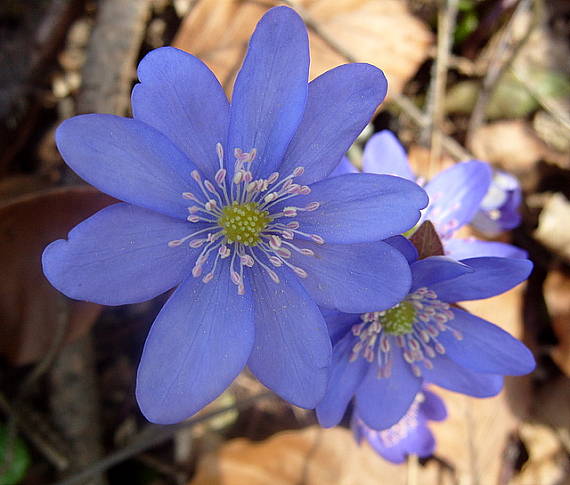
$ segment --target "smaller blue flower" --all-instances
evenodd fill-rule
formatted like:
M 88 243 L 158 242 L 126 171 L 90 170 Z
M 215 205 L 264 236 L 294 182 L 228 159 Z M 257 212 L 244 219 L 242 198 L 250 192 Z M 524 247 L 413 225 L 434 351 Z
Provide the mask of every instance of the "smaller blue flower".
M 379 430 L 387 429 L 399 421 L 411 405 L 424 382 L 433 383 L 449 390 L 476 397 L 489 397 L 497 394 L 502 388 L 504 375 L 521 375 L 531 372 L 535 365 L 533 356 L 524 345 L 500 328 L 459 308 L 453 303 L 488 298 L 508 290 L 526 279 L 532 268 L 532 262 L 523 259 L 490 257 L 472 258 L 457 262 L 441 255 L 416 261 L 415 248 L 401 236 L 386 241 L 401 249 L 411 263 L 412 277 L 411 289 L 403 301 L 386 311 L 352 314 L 326 310 L 324 314 L 333 342 L 333 362 L 325 397 L 316 408 L 320 424 L 326 427 L 338 425 L 350 400 L 355 397 L 355 410 L 368 427 Z
M 459 163 L 441 172 L 426 183 L 424 187 L 430 199 L 430 203 L 417 226 L 427 219 L 433 223 L 442 241 L 446 254 L 457 260 L 480 256 L 514 257 L 523 258 L 527 256 L 524 251 L 512 245 L 499 242 L 456 238 L 455 233 L 463 226 L 471 222 L 482 209 L 482 215 L 477 218 L 484 225 L 484 217 L 491 218 L 499 216 L 497 221 L 503 229 L 510 229 L 519 223 L 518 219 L 514 225 L 516 209 L 520 203 L 520 188 L 517 194 L 512 180 L 499 176 L 492 185 L 492 171 L 488 163 L 476 160 Z M 424 185 L 423 181 L 412 172 L 405 150 L 392 132 L 385 130 L 372 136 L 365 146 L 362 163 L 364 172 L 370 173 L 395 175 Z M 334 176 L 358 171 L 345 157 L 330 176 Z
M 490 237 L 495 237 L 504 231 L 512 229 L 518 226 L 521 221 L 521 216 L 518 210 L 522 200 L 522 193 L 520 185 L 516 177 L 505 172 L 497 171 L 494 175 L 488 191 L 481 203 L 480 208 L 470 223 L 477 229 Z
M 416 396 L 412 404 L 404 416 L 393 426 L 385 430 L 375 430 L 366 425 L 356 412 L 352 414 L 351 425 L 355 439 L 360 445 L 365 439 L 375 451 L 386 460 L 396 464 L 404 463 L 408 455 L 415 455 L 424 458 L 432 455 L 435 449 L 436 441 L 428 426 L 429 421 L 444 421 L 447 417 L 447 412 L 444 402 L 440 397 L 426 389 L 422 389 Z

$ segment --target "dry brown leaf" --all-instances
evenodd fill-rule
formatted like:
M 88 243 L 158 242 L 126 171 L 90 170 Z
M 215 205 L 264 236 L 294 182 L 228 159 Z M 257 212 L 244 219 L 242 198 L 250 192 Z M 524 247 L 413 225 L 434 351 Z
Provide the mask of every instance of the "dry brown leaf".
M 561 484 L 565 474 L 565 464 L 564 451 L 556 434 L 550 427 L 539 424 L 524 423 L 521 427 L 519 432 L 522 440 L 528 452 L 529 456 L 520 473 L 511 481 L 509 485 L 557 485 Z
M 480 159 L 496 164 L 517 175 L 528 175 L 528 173 L 540 159 L 544 158 L 548 151 L 546 145 L 537 137 L 528 123 L 522 119 L 513 121 L 500 121 L 484 125 L 477 130 L 474 135 L 472 148 L 475 156 Z
M 68 341 L 83 334 L 93 323 L 100 311 L 100 306 L 88 303 L 74 302 L 68 307 L 66 301 L 48 282 L 42 274 L 41 255 L 46 245 L 56 239 L 66 237 L 71 228 L 96 211 L 110 204 L 114 200 L 89 187 L 68 187 L 38 193 L 22 197 L 0 207 L 0 264 L 3 269 L 0 284 L 0 354 L 16 365 L 28 364 L 40 358 L 49 347 L 63 313 L 69 311 Z
M 504 453 L 510 434 L 517 429 L 520 418 L 527 414 L 530 403 L 530 381 L 526 378 L 511 378 L 506 380 L 506 389 L 499 395 L 493 398 L 477 399 L 436 388 L 436 392 L 445 400 L 449 417 L 445 422 L 431 424 L 437 443 L 436 455 L 449 463 L 456 471 L 458 483 L 477 483 L 481 485 L 496 485 L 499 481 Z M 516 337 L 520 337 L 522 332 L 521 315 L 521 300 L 523 287 L 519 286 L 507 293 L 490 299 L 461 303 L 471 312 L 500 326 Z
M 411 145 L 409 149 L 408 159 L 413 171 L 415 174 L 428 180 L 432 178 L 440 172 L 456 164 L 454 159 L 444 153 L 438 160 L 432 160 L 432 156 L 431 152 L 428 148 L 418 145 Z
M 567 453 L 570 453 L 570 405 L 570 378 L 562 375 L 557 378 L 551 379 L 542 386 L 538 391 L 533 406 L 532 417 L 541 423 L 549 425 L 555 430 L 560 441 L 563 445 Z
M 4 203 L 14 199 L 25 194 L 33 192 L 47 188 L 51 182 L 45 178 L 44 178 L 33 175 L 20 175 L 22 174 L 3 178 L 0 182 L 0 203 Z
M 242 438 L 229 441 L 216 452 L 203 457 L 198 464 L 197 475 L 188 485 L 299 485 L 375 485 L 382 483 L 393 485 L 407 485 L 408 465 L 394 465 L 377 456 L 368 445 L 358 446 L 354 440 L 351 431 L 343 428 L 324 429 L 314 426 L 303 430 L 282 432 L 262 442 L 256 443 Z M 415 469 L 420 484 L 425 485 L 445 485 L 453 483 L 447 480 L 442 481 L 442 474 L 435 462 L 428 466 Z
M 553 193 L 547 200 L 540 214 L 538 226 L 534 233 L 534 237 L 558 255 L 570 261 L 570 228 L 568 224 L 570 220 L 570 203 L 566 197 L 560 193 Z
M 431 256 L 443 256 L 445 253 L 441 240 L 432 222 L 430 221 L 425 221 L 414 233 L 409 239 L 416 248 L 418 252 L 418 259 L 422 259 Z
M 432 35 L 424 23 L 410 14 L 404 1 L 398 0 L 296 0 L 295 4 L 317 23 L 322 32 L 331 37 L 358 61 L 371 63 L 383 69 L 389 81 L 389 95 L 398 94 L 426 58 L 433 41 Z M 224 85 L 227 91 L 241 64 L 248 40 L 257 22 L 269 7 L 284 3 L 277 0 L 262 2 L 232 0 L 203 0 L 194 7 L 186 18 L 173 42 L 174 46 L 185 50 L 203 59 Z M 310 30 L 311 58 L 310 75 L 311 79 L 336 66 L 348 62 L 345 58 L 332 49 L 323 39 Z
M 551 356 L 564 373 L 570 377 L 570 278 L 565 274 L 557 270 L 549 271 L 549 273 L 544 284 L 544 294 L 549 314 L 552 320 L 553 329 L 559 341 L 558 345 L 551 350 Z

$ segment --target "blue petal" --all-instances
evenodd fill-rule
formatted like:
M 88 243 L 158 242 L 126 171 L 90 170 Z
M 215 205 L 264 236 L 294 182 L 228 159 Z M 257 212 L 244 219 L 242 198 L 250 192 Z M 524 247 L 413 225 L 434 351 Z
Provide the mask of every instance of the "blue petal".
M 448 302 L 454 302 L 489 298 L 509 290 L 526 279 L 532 270 L 532 264 L 529 260 L 491 257 L 465 259 L 460 262 L 475 270 L 472 272 L 464 274 L 452 280 L 444 280 L 431 284 L 430 288 L 437 293 L 439 299 Z
M 404 361 L 401 349 L 392 340 L 393 348 L 391 355 L 393 360 L 392 375 L 388 378 L 377 378 L 377 366 L 371 366 L 364 380 L 359 387 L 356 393 L 356 405 L 359 415 L 368 426 L 377 430 L 386 429 L 397 423 L 406 414 L 421 386 L 421 379 L 414 375 L 409 364 Z
M 340 162 L 336 167 L 330 174 L 329 177 L 335 177 L 339 175 L 343 175 L 351 173 L 359 173 L 357 169 L 350 161 L 347 157 L 343 156 Z
M 237 147 L 247 153 L 256 148 L 258 156 L 253 163 L 252 170 L 256 177 L 267 176 L 278 168 L 290 142 L 303 116 L 307 95 L 309 58 L 308 39 L 306 29 L 300 17 L 292 9 L 285 7 L 276 7 L 267 12 L 260 21 L 251 39 L 246 57 L 236 80 L 230 113 L 230 118 L 227 161 L 233 160 L 233 152 Z
M 421 369 L 426 381 L 432 383 L 449 390 L 467 395 L 480 398 L 495 396 L 500 392 L 503 386 L 503 377 L 499 375 L 488 374 L 472 372 L 460 366 L 447 357 L 439 356 L 434 362 L 433 370 Z
M 402 254 L 391 246 L 381 241 L 372 243 L 342 244 L 326 244 L 322 246 L 312 242 L 300 240 L 294 243 L 297 247 L 311 249 L 315 256 L 308 256 L 293 252 L 290 262 L 308 272 L 307 278 L 301 279 L 301 283 L 317 304 L 349 313 L 362 313 L 387 309 L 402 301 L 408 292 L 411 282 L 411 275 L 408 263 Z
M 138 76 L 141 83 L 136 85 L 132 94 L 132 106 L 134 118 L 144 122 L 163 133 L 207 176 L 212 179 L 219 165 L 216 149 L 216 143 L 225 144 L 229 121 L 229 104 L 223 89 L 214 75 L 202 61 L 187 53 L 171 47 L 163 47 L 152 51 L 143 58 L 138 67 Z
M 370 138 L 365 147 L 363 157 L 363 171 L 369 173 L 394 175 L 402 177 L 412 181 L 416 179 L 409 164 L 406 152 L 394 134 L 388 130 L 383 130 Z
M 436 394 L 426 389 L 423 389 L 422 392 L 424 396 L 424 400 L 420 405 L 420 411 L 427 419 L 435 421 L 444 421 L 447 417 L 447 412 L 445 404 L 443 400 Z
M 426 193 L 417 184 L 398 177 L 368 174 L 348 174 L 323 180 L 311 185 L 311 194 L 292 199 L 292 204 L 297 203 L 304 205 L 314 201 L 320 204 L 319 209 L 311 212 L 300 212 L 296 218 L 301 223 L 301 231 L 318 234 L 328 242 L 344 244 L 380 240 L 402 233 L 414 226 L 419 219 L 421 210 L 427 203 Z
M 448 325 L 459 331 L 464 337 L 459 341 L 449 332 L 444 332 L 438 336 L 438 340 L 445 347 L 447 356 L 458 364 L 475 372 L 504 375 L 523 375 L 532 371 L 535 367 L 535 361 L 532 354 L 526 346 L 496 325 L 456 308 L 452 308 L 455 317 Z
M 412 278 L 412 285 L 411 290 L 412 292 L 419 288 L 424 287 L 432 288 L 436 284 L 442 281 L 454 280 L 460 276 L 474 272 L 474 270 L 467 265 L 453 260 L 444 256 L 432 256 L 415 262 L 411 264 Z
M 167 302 L 157 317 L 146 340 L 137 376 L 136 397 L 142 412 L 149 421 L 161 424 L 168 424 L 181 421 L 194 414 L 222 393 L 243 368 L 251 351 L 254 339 L 254 330 L 251 299 L 249 295 L 237 295 L 235 286 L 227 276 L 227 262 L 214 280 L 206 284 L 199 279 L 190 278 L 180 286 Z
M 175 286 L 190 273 L 197 252 L 186 244 L 170 248 L 167 243 L 185 236 L 197 229 L 194 225 L 127 204 L 121 203 L 103 209 L 77 226 L 69 233 L 68 240 L 56 240 L 45 249 L 42 259 L 44 273 L 52 285 L 71 298 L 109 305 L 118 305 L 145 301 Z
M 312 301 L 295 276 L 288 270 L 280 272 L 281 283 L 274 283 L 257 264 L 251 271 L 251 282 L 254 298 L 256 331 L 254 348 L 248 363 L 251 370 L 263 384 L 291 403 L 304 408 L 314 408 L 325 394 L 332 349 L 325 322 L 316 304 Z
M 336 310 L 324 308 L 321 307 L 321 312 L 326 322 L 330 337 L 333 345 L 334 345 L 345 335 L 350 332 L 353 325 L 361 322 L 359 314 L 340 312 Z
M 427 219 L 433 222 L 438 232 L 443 235 L 450 235 L 458 228 L 469 222 L 478 210 L 481 202 L 486 193 L 491 182 L 491 169 L 487 163 L 473 160 L 463 162 L 443 171 L 431 180 L 425 187 L 430 199 L 430 205 L 426 214 Z
M 331 369 L 326 395 L 316 408 L 317 417 L 321 426 L 326 427 L 336 426 L 342 419 L 348 404 L 353 397 L 356 390 L 363 380 L 370 365 L 366 360 L 360 357 L 353 362 L 349 361 L 352 347 L 356 341 L 354 336 L 350 333 L 334 346 Z
M 468 258 L 487 256 L 513 258 L 519 258 L 526 259 L 528 256 L 527 252 L 515 246 L 501 242 L 473 240 L 467 240 L 456 238 L 451 238 L 443 242 L 446 254 L 455 259 L 460 260 Z
M 397 464 L 403 463 L 406 459 L 408 455 L 414 454 L 422 458 L 432 455 L 435 448 L 435 440 L 431 432 L 427 427 L 425 421 L 420 419 L 416 427 L 408 431 L 408 434 L 399 441 L 389 445 L 381 437 L 381 432 L 371 433 L 368 439 L 371 445 L 377 453 L 390 462 Z
M 196 167 L 164 135 L 146 124 L 136 120 L 101 114 L 88 114 L 74 117 L 63 122 L 56 131 L 57 146 L 67 164 L 82 178 L 102 191 L 121 200 L 174 217 L 185 219 L 187 214 L 188 201 L 183 199 L 182 192 L 195 191 L 195 184 L 189 173 Z
M 298 166 L 303 166 L 306 172 L 295 181 L 304 184 L 310 184 L 322 179 L 329 175 L 345 153 L 370 120 L 375 110 L 385 97 L 387 86 L 387 82 L 383 72 L 370 64 L 349 64 L 340 66 L 321 75 L 309 84 L 307 103 L 303 119 L 287 150 L 283 163 L 278 170 L 286 176 Z
M 409 240 L 403 236 L 397 235 L 384 240 L 385 243 L 389 244 L 403 254 L 409 264 L 413 263 L 417 260 L 419 255 L 417 250 L 413 244 Z

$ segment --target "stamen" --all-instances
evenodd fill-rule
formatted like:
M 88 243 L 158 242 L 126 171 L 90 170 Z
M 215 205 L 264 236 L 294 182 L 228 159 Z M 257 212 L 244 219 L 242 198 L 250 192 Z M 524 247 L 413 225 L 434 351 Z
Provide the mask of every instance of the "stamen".
M 378 368 L 376 373 L 379 379 L 390 375 L 389 363 L 392 361 L 391 352 L 402 352 L 402 356 L 415 376 L 422 377 L 422 366 L 428 370 L 433 368 L 435 358 L 446 353 L 445 347 L 437 338 L 441 332 L 449 331 L 459 341 L 463 336 L 458 330 L 448 325 L 449 321 L 453 320 L 454 316 L 447 303 L 438 300 L 435 292 L 427 288 L 419 288 L 396 306 L 384 311 L 361 314 L 361 323 L 352 326 L 352 332 L 357 340 L 348 357 L 351 362 L 360 356 L 363 348 L 362 357 L 371 362 L 375 361 Z

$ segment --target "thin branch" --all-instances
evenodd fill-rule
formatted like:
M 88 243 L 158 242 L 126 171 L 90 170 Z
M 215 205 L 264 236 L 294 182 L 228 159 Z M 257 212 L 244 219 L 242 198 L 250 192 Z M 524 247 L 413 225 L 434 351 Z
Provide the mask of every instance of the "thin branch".
M 430 178 L 432 166 L 441 158 L 442 140 L 441 130 L 445 115 L 445 106 L 444 102 L 447 82 L 447 76 L 451 49 L 458 11 L 458 0 L 442 0 L 443 5 L 438 9 L 438 21 L 437 54 L 432 69 L 432 76 L 428 92 L 427 115 L 428 124 L 422 130 L 422 139 L 430 139 L 430 153 L 427 178 Z
M 511 69 L 510 71 L 518 82 L 519 82 L 545 111 L 563 127 L 570 132 L 570 117 L 565 112 L 561 111 L 551 99 L 545 96 L 537 90 L 525 76 L 516 69 Z
M 178 424 L 165 426 L 155 425 L 151 425 L 139 433 L 130 444 L 100 460 L 94 463 L 78 473 L 68 478 L 58 482 L 53 485 L 77 485 L 90 478 L 104 472 L 108 469 L 142 452 L 159 445 L 171 439 L 179 430 L 197 425 L 229 411 L 245 409 L 258 401 L 273 395 L 271 392 L 264 392 L 238 402 L 232 405 L 219 409 L 210 412 Z
M 504 73 L 513 63 L 521 49 L 525 45 L 538 24 L 540 16 L 539 0 L 520 0 L 502 34 L 491 56 L 487 72 L 482 84 L 480 92 L 470 118 L 467 135 L 467 146 L 472 147 L 473 139 L 476 132 L 483 122 L 485 118 L 486 109 Z M 505 58 L 505 54 L 511 46 L 514 25 L 519 16 L 528 11 L 534 2 L 534 9 L 532 18 L 522 38 L 512 49 L 512 53 Z
M 284 3 L 293 8 L 302 16 L 307 26 L 326 43 L 329 47 L 335 51 L 349 62 L 359 62 L 353 54 L 342 45 L 336 41 L 336 39 L 323 30 L 318 22 L 304 9 L 295 0 L 283 0 Z M 392 96 L 391 101 L 415 123 L 422 129 L 429 121 L 417 106 L 408 98 L 400 93 Z M 474 157 L 452 138 L 442 134 L 442 145 L 447 150 L 450 155 L 459 160 L 471 158 Z
M 33 426 L 27 426 L 21 411 L 24 400 L 35 384 L 52 366 L 63 345 L 69 326 L 69 305 L 63 296 L 59 296 L 57 301 L 58 305 L 57 318 L 55 331 L 47 351 L 40 361 L 32 368 L 18 388 L 15 398 L 11 405 L 4 396 L 0 394 L 0 408 L 8 415 L 7 434 L 4 446 L 6 451 L 0 459 L 0 476 L 11 466 L 14 457 L 14 453 L 18 428 L 20 426 L 31 442 L 37 445 L 38 449 L 43 452 L 47 459 L 60 469 L 69 463 L 67 458 L 45 443 L 45 440 L 36 433 Z

